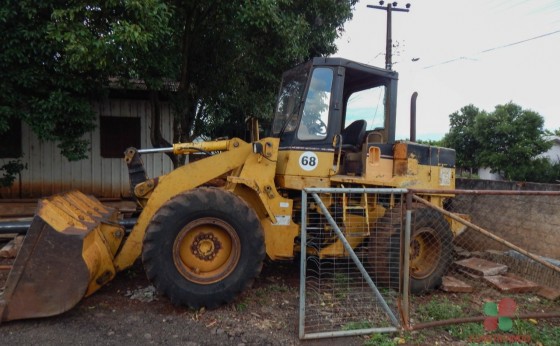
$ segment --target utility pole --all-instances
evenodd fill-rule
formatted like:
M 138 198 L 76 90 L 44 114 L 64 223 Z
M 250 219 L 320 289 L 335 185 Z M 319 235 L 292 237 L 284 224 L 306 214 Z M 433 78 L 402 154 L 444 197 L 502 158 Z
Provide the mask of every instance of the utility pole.
M 408 2 L 404 8 L 397 8 L 397 2 L 389 3 L 384 7 L 384 1 L 379 2 L 380 5 L 367 5 L 368 8 L 372 8 L 376 9 L 385 10 L 387 13 L 387 19 L 386 42 L 386 57 L 385 62 L 386 60 L 385 68 L 388 70 L 392 70 L 392 11 L 405 12 L 409 12 L 410 5 Z

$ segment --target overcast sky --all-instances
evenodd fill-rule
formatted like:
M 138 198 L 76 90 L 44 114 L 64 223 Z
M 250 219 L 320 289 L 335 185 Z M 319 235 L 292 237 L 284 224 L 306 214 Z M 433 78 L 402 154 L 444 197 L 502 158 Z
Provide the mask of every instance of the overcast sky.
M 399 89 L 397 139 L 409 138 L 409 123 L 410 97 L 415 90 L 419 93 L 417 105 L 417 138 L 422 139 L 440 139 L 449 129 L 449 115 L 466 105 L 472 104 L 484 110 L 492 111 L 496 105 L 512 102 L 537 112 L 545 118 L 545 128 L 552 130 L 560 128 L 560 0 L 455 0 L 451 1 L 411 0 L 410 12 L 392 12 L 393 31 L 393 69 L 399 72 Z M 378 5 L 378 1 L 361 1 L 355 7 L 354 18 L 345 25 L 345 34 L 337 42 L 340 51 L 334 55 L 381 67 L 385 66 L 386 11 L 368 8 L 367 4 Z M 397 7 L 404 8 L 407 2 L 399 2 Z

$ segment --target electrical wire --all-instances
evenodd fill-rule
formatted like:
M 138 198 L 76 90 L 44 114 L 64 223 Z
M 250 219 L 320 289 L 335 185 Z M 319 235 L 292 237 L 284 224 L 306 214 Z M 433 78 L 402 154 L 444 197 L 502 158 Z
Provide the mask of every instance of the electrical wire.
M 481 51 L 476 54 L 482 54 L 501 49 L 521 44 L 531 41 L 539 39 L 545 37 L 560 33 L 560 30 L 553 31 L 543 34 L 519 41 L 494 47 Z M 477 60 L 472 58 L 463 56 L 455 58 L 425 67 L 422 69 L 427 69 L 438 66 L 450 63 L 461 60 Z

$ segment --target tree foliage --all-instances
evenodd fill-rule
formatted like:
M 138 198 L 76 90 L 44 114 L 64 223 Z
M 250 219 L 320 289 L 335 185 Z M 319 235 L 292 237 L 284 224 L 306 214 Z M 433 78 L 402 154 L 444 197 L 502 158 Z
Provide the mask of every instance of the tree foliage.
M 187 141 L 204 134 L 211 136 L 243 127 L 246 116 L 265 118 L 270 115 L 279 77 L 283 70 L 310 57 L 330 54 L 336 51 L 334 41 L 357 0 L 330 1 L 320 0 L 258 0 L 236 1 L 151 0 L 89 1 L 58 2 L 53 0 L 9 0 L 0 5 L 0 27 L 4 36 L 0 44 L 1 89 L 0 131 L 6 131 L 9 117 L 22 118 L 41 139 L 57 141 L 64 155 L 71 159 L 83 159 L 89 144 L 81 137 L 93 128 L 95 121 L 89 102 L 107 90 L 109 78 L 114 77 L 121 81 L 136 78 L 143 80 L 152 91 L 152 144 L 156 146 L 168 145 L 168 141 Z M 169 92 L 175 114 L 173 139 L 163 139 L 157 125 L 161 92 Z
M 523 181 L 546 182 L 553 182 L 560 177 L 560 170 L 547 159 L 537 157 L 550 148 L 552 144 L 544 138 L 547 132 L 544 128 L 544 119 L 536 112 L 524 109 L 513 103 L 496 106 L 494 112 L 486 113 L 471 105 L 463 107 L 460 111 L 450 115 L 450 131 L 444 138 L 444 144 L 455 149 L 457 153 L 457 166 L 465 168 L 489 167 L 492 172 L 497 172 L 503 175 L 506 179 Z
M 0 4 L 0 30 L 4 38 L 0 41 L 0 133 L 7 131 L 9 119 L 14 117 L 26 122 L 41 140 L 57 141 L 63 155 L 70 160 L 77 160 L 85 157 L 89 144 L 82 136 L 94 128 L 96 119 L 91 107 L 91 100 L 99 96 L 107 85 L 109 76 L 128 75 L 139 52 L 148 50 L 166 28 L 166 7 L 156 1 L 78 1 L 70 2 L 24 0 L 20 1 L 8 0 Z
M 528 110 L 524 110 L 519 106 L 512 103 L 496 106 L 495 111 L 487 116 L 478 116 L 474 127 L 481 150 L 479 154 L 479 164 L 483 167 L 490 167 L 493 171 L 502 172 L 505 178 L 513 180 L 527 180 L 531 178 L 537 160 L 536 156 L 544 152 L 550 148 L 551 144 L 543 138 L 545 133 L 544 128 L 544 119 L 538 113 Z
M 484 117 L 485 113 L 480 111 L 478 108 L 471 104 L 461 108 L 460 111 L 454 113 L 449 116 L 450 120 L 450 131 L 444 136 L 443 141 L 444 146 L 454 148 L 457 156 L 456 162 L 457 166 L 471 170 L 479 166 L 478 162 L 480 146 L 476 137 L 476 134 L 474 126 L 476 117 L 480 114 Z
M 332 54 L 337 50 L 333 43 L 344 22 L 351 17 L 351 9 L 356 0 L 332 1 L 259 0 L 224 2 L 217 1 L 205 2 L 183 0 L 173 3 L 171 25 L 175 30 L 171 33 L 169 49 L 170 53 L 159 57 L 158 61 L 164 60 L 168 69 L 160 71 L 162 75 L 178 82 L 178 91 L 171 94 L 176 116 L 174 141 L 190 141 L 202 135 L 213 137 L 242 133 L 248 115 L 262 119 L 270 117 L 280 75 L 284 70 L 311 57 Z M 167 146 L 168 142 L 160 136 L 154 136 L 152 145 Z

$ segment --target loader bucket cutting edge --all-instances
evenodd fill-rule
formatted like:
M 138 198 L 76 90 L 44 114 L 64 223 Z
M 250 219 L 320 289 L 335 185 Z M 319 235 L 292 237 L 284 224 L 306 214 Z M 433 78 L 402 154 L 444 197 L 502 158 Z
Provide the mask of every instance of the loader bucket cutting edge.
M 0 322 L 20 319 L 53 316 L 69 310 L 73 307 L 85 296 L 90 294 L 114 277 L 115 272 L 112 260 L 124 235 L 124 230 L 118 225 L 116 211 L 104 206 L 94 198 L 75 191 L 59 194 L 40 201 L 34 218 L 10 272 L 3 291 L 0 295 Z

